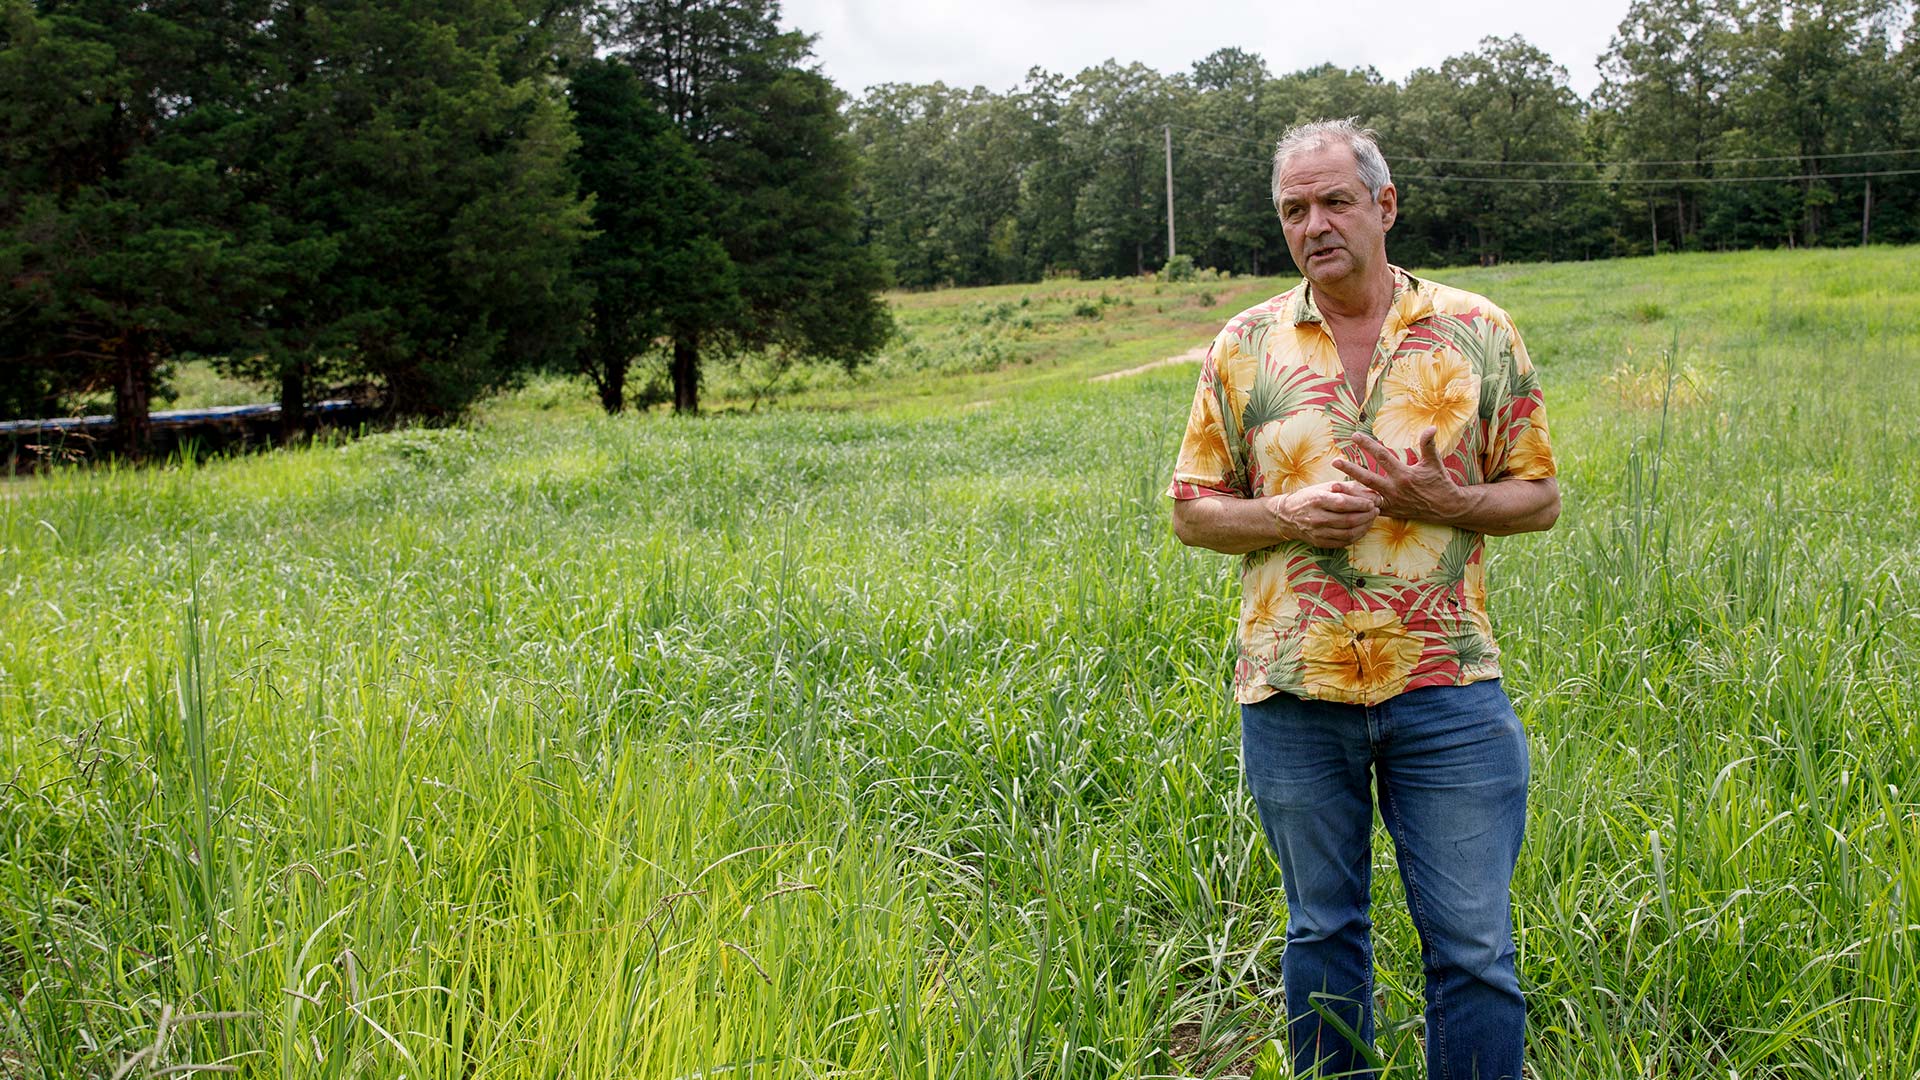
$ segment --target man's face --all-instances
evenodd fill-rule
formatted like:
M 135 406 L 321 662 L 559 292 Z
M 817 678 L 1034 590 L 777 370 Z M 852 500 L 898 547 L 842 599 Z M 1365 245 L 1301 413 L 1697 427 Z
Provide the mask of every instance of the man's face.
M 1376 202 L 1361 179 L 1353 151 L 1343 143 L 1336 142 L 1292 156 L 1281 173 L 1279 212 L 1290 253 L 1305 277 L 1316 286 L 1326 287 L 1365 281 L 1373 269 L 1386 261 L 1384 236 L 1395 220 L 1397 193 L 1390 184 L 1383 188 Z

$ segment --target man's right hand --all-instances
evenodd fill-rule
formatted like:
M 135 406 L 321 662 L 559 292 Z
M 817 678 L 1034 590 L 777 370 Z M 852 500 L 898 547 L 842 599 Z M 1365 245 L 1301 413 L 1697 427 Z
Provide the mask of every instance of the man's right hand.
M 1267 507 L 1283 537 L 1302 541 L 1319 548 L 1344 548 L 1363 537 L 1379 515 L 1380 495 L 1357 481 L 1340 480 L 1310 486 L 1290 493 L 1268 497 Z

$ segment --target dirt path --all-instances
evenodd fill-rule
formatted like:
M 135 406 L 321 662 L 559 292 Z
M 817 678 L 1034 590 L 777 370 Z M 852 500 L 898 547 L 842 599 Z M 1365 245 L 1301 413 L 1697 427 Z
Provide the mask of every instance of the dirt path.
M 1162 367 L 1176 364 L 1197 363 L 1204 359 L 1209 346 L 1201 345 L 1180 354 L 1166 357 L 1130 368 L 1090 377 L 1090 382 L 1103 382 L 1139 374 Z

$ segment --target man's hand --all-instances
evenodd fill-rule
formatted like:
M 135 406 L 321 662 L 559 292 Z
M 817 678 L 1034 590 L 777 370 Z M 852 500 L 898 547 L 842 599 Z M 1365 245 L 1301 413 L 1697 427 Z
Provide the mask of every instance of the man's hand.
M 1379 513 L 1379 496 L 1361 484 L 1336 480 L 1280 495 L 1246 498 L 1223 495 L 1176 501 L 1173 507 L 1174 534 L 1185 543 L 1231 555 L 1264 549 L 1287 540 L 1298 540 L 1325 548 L 1345 547 L 1364 535 Z
M 1556 480 L 1507 478 L 1472 486 L 1457 485 L 1442 466 L 1435 442 L 1436 428 L 1428 427 L 1420 439 L 1420 461 L 1408 466 L 1398 452 L 1361 433 L 1353 439 L 1375 458 L 1380 471 L 1372 471 L 1344 459 L 1336 459 L 1332 464 L 1354 480 L 1350 487 L 1363 487 L 1380 500 L 1379 513 L 1391 517 L 1451 526 L 1488 535 L 1505 535 L 1550 529 L 1558 519 L 1561 503 Z
M 1315 547 L 1331 549 L 1346 547 L 1364 536 L 1382 511 L 1380 495 L 1362 484 L 1343 481 L 1334 481 L 1306 487 L 1288 494 L 1270 497 L 1269 506 L 1284 537 L 1303 541 Z
M 1429 426 L 1420 437 L 1420 461 L 1410 465 L 1405 463 L 1398 452 L 1363 434 L 1356 433 L 1352 439 L 1375 459 L 1378 472 L 1344 459 L 1333 460 L 1333 466 L 1380 497 L 1380 513 L 1396 518 L 1449 525 L 1458 520 L 1468 502 L 1466 490 L 1449 476 L 1442 465 L 1435 442 L 1436 428 Z

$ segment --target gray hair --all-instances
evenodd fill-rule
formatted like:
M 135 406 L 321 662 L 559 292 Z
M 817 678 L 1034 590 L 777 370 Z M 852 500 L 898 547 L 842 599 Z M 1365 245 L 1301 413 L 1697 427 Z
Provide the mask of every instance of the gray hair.
M 1300 124 L 1288 129 L 1278 141 L 1273 158 L 1272 193 L 1276 210 L 1280 202 L 1282 169 L 1295 154 L 1319 149 L 1330 143 L 1340 142 L 1350 148 L 1357 162 L 1359 177 L 1377 203 L 1381 192 L 1392 182 L 1388 166 L 1376 142 L 1377 132 L 1359 125 L 1357 116 L 1344 119 L 1324 120 Z

